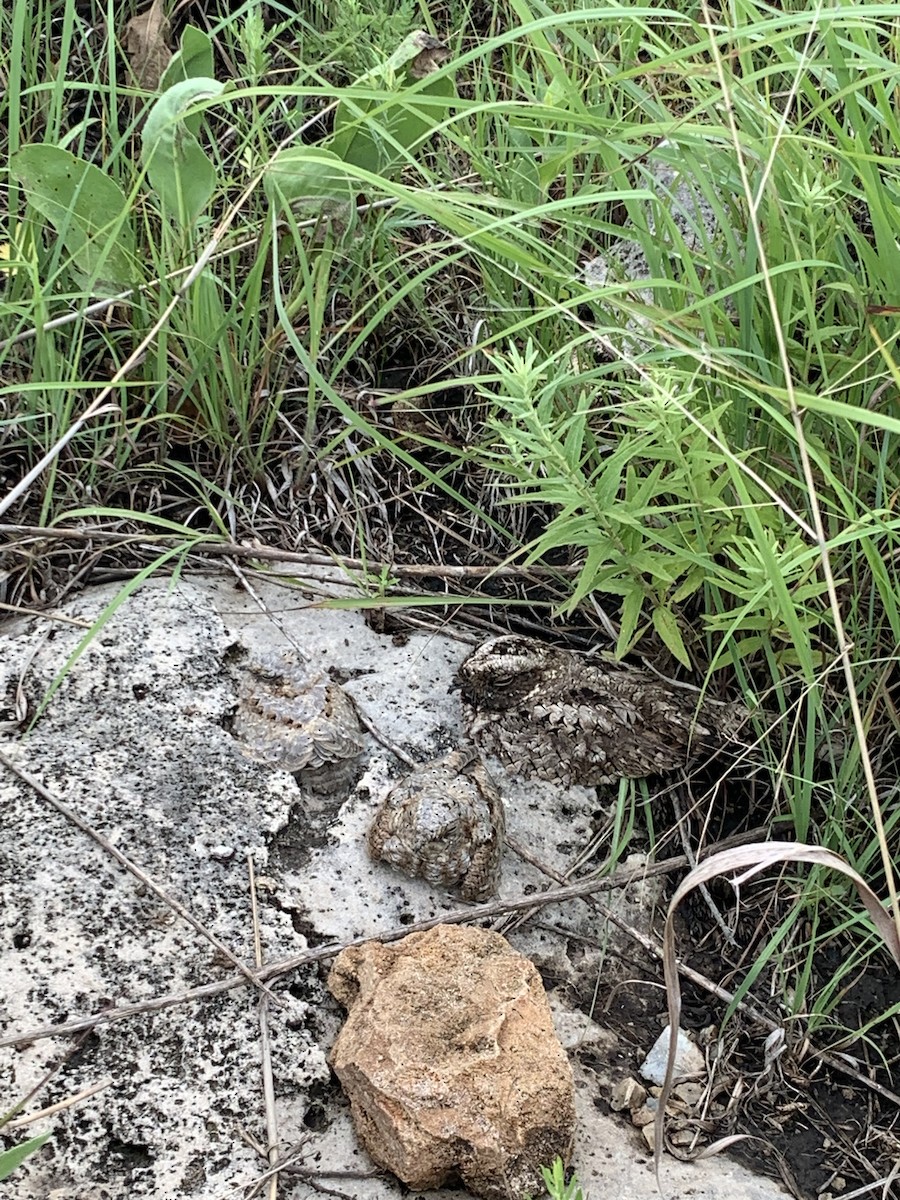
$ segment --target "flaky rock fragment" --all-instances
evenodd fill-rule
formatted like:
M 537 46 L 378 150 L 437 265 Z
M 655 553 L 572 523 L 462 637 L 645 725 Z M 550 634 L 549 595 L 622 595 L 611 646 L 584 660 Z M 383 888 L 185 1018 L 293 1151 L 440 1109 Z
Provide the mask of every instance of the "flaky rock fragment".
M 699 184 L 687 172 L 654 157 L 649 164 L 647 185 L 657 198 L 656 202 L 648 202 L 645 206 L 645 227 L 660 247 L 664 257 L 677 262 L 682 241 L 687 252 L 701 254 L 715 241 L 719 228 L 717 212 Z M 623 229 L 623 237 L 603 254 L 588 261 L 583 268 L 584 281 L 591 287 L 600 287 L 611 281 L 645 283 L 655 277 L 640 242 L 626 239 L 630 228 L 627 224 Z M 674 246 L 666 224 L 658 230 L 659 220 L 656 205 L 667 211 L 680 240 Z M 654 289 L 647 288 L 638 292 L 646 303 L 653 303 Z M 664 140 L 657 149 L 675 149 Z
M 401 780 L 386 796 L 368 831 L 367 839 L 370 855 L 414 877 L 420 877 L 431 883 L 458 889 L 465 900 L 485 900 L 497 890 L 505 824 L 502 800 L 486 769 L 473 751 L 455 750 L 439 759 L 426 763 Z
M 537 969 L 498 934 L 480 929 L 444 925 L 387 946 L 375 941 L 346 950 L 337 957 L 327 985 L 349 1012 L 331 1053 L 331 1062 L 350 1101 L 355 1130 L 371 1157 L 416 1191 L 439 1187 L 458 1178 L 470 1192 L 487 1200 L 517 1200 L 543 1191 L 539 1167 L 570 1157 L 575 1119 L 572 1070 L 552 1027 L 549 1007 Z
M 728 246 L 733 246 L 738 233 L 738 213 L 734 213 L 735 227 L 728 229 L 731 219 L 730 191 L 712 183 L 718 172 L 713 161 L 703 164 L 706 181 L 699 179 L 690 160 L 680 161 L 679 147 L 665 140 L 659 143 L 639 166 L 634 182 L 651 193 L 652 199 L 637 201 L 630 207 L 637 224 L 627 219 L 619 235 L 602 253 L 586 262 L 580 270 L 584 283 L 598 291 L 596 299 L 605 315 L 603 331 L 596 338 L 606 353 L 631 355 L 659 341 L 652 321 L 639 313 L 624 312 L 624 336 L 609 325 L 609 317 L 620 311 L 623 291 L 648 306 L 693 308 L 703 294 L 709 295 L 722 284 L 721 266 L 728 264 Z M 649 240 L 657 250 L 649 262 L 645 248 Z M 725 310 L 734 315 L 733 300 L 724 299 Z M 714 273 L 709 268 L 714 259 L 721 269 Z M 673 290 L 666 280 L 676 281 Z

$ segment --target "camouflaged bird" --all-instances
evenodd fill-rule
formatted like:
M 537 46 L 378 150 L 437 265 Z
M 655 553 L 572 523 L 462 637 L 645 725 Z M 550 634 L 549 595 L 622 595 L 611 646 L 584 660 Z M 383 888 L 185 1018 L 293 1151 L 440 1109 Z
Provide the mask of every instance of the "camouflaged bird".
M 252 657 L 239 687 L 239 701 L 231 731 L 247 757 L 272 767 L 300 774 L 301 781 L 319 790 L 332 790 L 339 787 L 358 761 L 364 745 L 363 730 L 350 696 L 323 671 L 314 669 L 293 652 L 263 650 Z
M 457 670 L 466 730 L 480 752 L 497 757 L 514 774 L 537 777 L 564 786 L 590 786 L 673 771 L 737 741 L 750 716 L 745 706 L 698 698 L 696 693 L 664 682 L 651 672 L 611 660 L 590 658 L 522 636 L 510 635 L 491 640 L 473 651 Z
M 366 836 L 371 857 L 383 861 L 409 875 L 426 879 L 430 883 L 458 889 L 465 900 L 485 900 L 497 890 L 505 821 L 502 800 L 488 773 L 472 750 L 456 750 L 441 758 L 422 765 L 402 780 L 388 793 Z

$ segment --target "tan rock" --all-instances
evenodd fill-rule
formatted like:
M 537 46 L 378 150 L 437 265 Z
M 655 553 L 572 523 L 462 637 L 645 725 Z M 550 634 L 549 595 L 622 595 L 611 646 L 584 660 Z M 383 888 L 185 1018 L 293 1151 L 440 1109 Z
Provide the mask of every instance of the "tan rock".
M 635 1080 L 630 1078 L 625 1078 L 614 1085 L 609 1102 L 612 1111 L 623 1111 L 624 1109 L 637 1110 L 643 1106 L 647 1098 L 647 1090 Z
M 373 1159 L 416 1190 L 435 1188 L 458 1177 L 469 1191 L 488 1200 L 509 1200 L 542 1193 L 541 1168 L 559 1156 L 568 1164 L 574 1133 L 574 1091 L 571 1067 L 556 1037 L 542 983 L 533 965 L 496 933 L 475 928 L 440 926 L 390 945 L 374 942 L 346 950 L 337 957 L 327 983 L 334 996 L 350 1011 L 331 1053 L 331 1062 L 349 1098 L 356 1132 Z

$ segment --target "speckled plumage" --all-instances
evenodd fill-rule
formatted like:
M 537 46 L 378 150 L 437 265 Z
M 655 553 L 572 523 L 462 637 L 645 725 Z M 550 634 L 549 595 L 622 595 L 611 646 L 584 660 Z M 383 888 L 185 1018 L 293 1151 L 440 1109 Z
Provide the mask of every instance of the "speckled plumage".
M 340 766 L 358 758 L 363 748 L 363 731 L 353 704 L 346 692 L 323 671 L 311 668 L 294 653 L 268 650 L 257 653 L 251 660 L 239 687 L 239 700 L 232 731 L 245 756 L 274 768 L 305 773 L 309 779 L 324 771 L 328 781 L 337 782 L 341 778 Z
M 668 684 L 650 672 L 621 663 L 582 656 L 526 637 L 512 635 L 498 638 L 479 646 L 460 666 L 458 676 L 468 734 L 482 753 L 495 756 L 515 774 L 538 777 L 565 786 L 588 786 L 668 772 L 737 739 L 750 714 L 742 705 L 703 700 L 698 705 L 698 694 Z
M 371 856 L 415 877 L 421 877 L 433 884 L 456 888 L 466 900 L 484 900 L 496 892 L 505 824 L 502 800 L 485 768 L 471 751 L 456 750 L 443 757 L 418 767 L 388 793 L 368 832 L 368 845 Z
M 654 156 L 645 169 L 646 177 L 639 179 L 658 198 L 643 205 L 643 225 L 663 250 L 663 257 L 678 262 L 680 255 L 680 243 L 673 244 L 666 223 L 659 229 L 657 206 L 666 210 L 687 252 L 701 256 L 708 247 L 721 240 L 718 214 L 703 190 L 687 171 Z M 604 287 L 608 282 L 645 283 L 654 277 L 641 244 L 624 236 L 615 242 L 602 254 L 584 263 L 583 278 L 590 287 Z M 639 293 L 646 303 L 653 304 L 654 294 L 653 288 L 644 288 Z M 671 148 L 664 140 L 656 150 Z M 629 226 L 627 222 L 622 232 L 627 235 Z

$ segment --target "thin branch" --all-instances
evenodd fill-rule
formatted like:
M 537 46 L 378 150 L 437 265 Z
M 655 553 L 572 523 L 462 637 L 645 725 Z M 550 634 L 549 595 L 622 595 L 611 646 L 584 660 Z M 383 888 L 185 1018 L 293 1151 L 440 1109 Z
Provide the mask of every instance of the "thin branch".
M 386 943 L 402 940 L 410 934 L 427 931 L 439 925 L 492 920 L 505 914 L 539 909 L 551 904 L 592 897 L 595 892 L 625 887 L 632 883 L 669 874 L 688 865 L 686 857 L 682 855 L 664 862 L 630 870 L 623 869 L 605 877 L 598 877 L 543 892 L 456 910 L 378 934 L 370 934 L 320 947 L 274 962 L 253 972 L 254 982 L 267 981 L 307 966 L 334 958 L 344 950 L 376 940 Z M 34 1041 L 75 1033 L 101 1025 L 215 996 L 242 986 L 245 981 L 242 974 L 182 992 L 163 995 L 151 1000 L 107 1010 L 59 1024 L 34 1029 L 0 1039 L 0 1048 L 23 1045 Z M 814 1048 L 806 1042 L 806 1053 L 871 1090 L 900 1108 L 900 1096 L 876 1081 L 861 1074 L 840 1056 Z M 678 971 L 727 1004 L 734 1002 L 734 995 L 697 972 L 678 963 Z M 663 962 L 664 950 L 642 932 L 627 924 L 610 911 L 610 918 L 649 952 Z M 713 844 L 700 854 L 701 861 L 724 849 L 739 846 L 760 836 L 758 829 Z M 749 1017 L 770 1031 L 783 1027 L 762 1012 L 743 1001 L 743 1009 Z
M 251 972 L 255 982 L 271 980 L 310 965 L 334 958 L 345 949 L 377 940 L 387 943 L 400 940 L 411 933 L 427 931 L 441 924 L 456 924 L 490 920 L 508 913 L 539 909 L 549 904 L 586 897 L 599 890 L 623 887 L 649 876 L 665 875 L 689 866 L 683 855 L 660 864 L 619 871 L 605 878 L 594 878 L 542 893 L 462 908 L 376 934 L 367 934 L 345 941 L 328 944 L 271 963 Z M 245 985 L 245 976 L 241 974 L 181 992 L 165 994 L 149 1000 L 106 1009 L 98 1013 L 0 1038 L 0 1048 L 20 1045 L 49 1037 L 61 1036 L 150 1012 L 156 1012 L 188 1002 L 212 997 Z M 727 846 L 736 844 L 735 839 L 728 839 Z
M 260 545 L 246 545 L 224 541 L 192 541 L 191 553 L 290 563 L 313 567 L 337 567 L 345 570 L 378 574 L 383 571 L 401 578 L 426 578 L 430 577 L 454 579 L 534 576 L 540 578 L 577 575 L 583 568 L 577 565 L 520 567 L 506 564 L 486 565 L 448 565 L 436 563 L 407 564 L 350 558 L 339 555 L 320 555 L 294 552 Z M 181 539 L 172 534 L 122 533 L 108 530 L 78 527 L 50 527 L 0 523 L 0 534 L 19 534 L 26 537 L 36 537 L 75 541 L 105 541 L 124 546 L 136 542 L 149 548 L 178 543 Z M 8 552 L 16 547 L 7 545 Z
M 7 1128 L 12 1131 L 26 1127 L 41 1119 L 53 1116 L 111 1086 L 114 1081 L 110 1076 L 105 1078 L 64 1099 L 37 1112 L 10 1122 Z
M 234 573 L 240 584 L 257 606 L 266 618 L 272 622 L 282 636 L 300 657 L 303 663 L 308 665 L 310 661 L 310 655 L 287 629 L 278 614 L 272 610 L 260 596 L 247 577 L 247 575 L 235 561 L 232 556 L 226 556 L 225 561 L 230 570 Z
M 26 1094 L 14 1104 L 12 1108 L 4 1113 L 0 1111 L 0 1132 L 5 1127 L 12 1127 L 15 1114 L 21 1112 L 34 1098 L 40 1094 L 50 1081 L 66 1067 L 81 1051 L 90 1034 L 89 1029 L 72 1042 L 64 1054 L 51 1064 L 42 1077 L 38 1079 Z M 22 1117 L 23 1121 L 32 1119 Z

